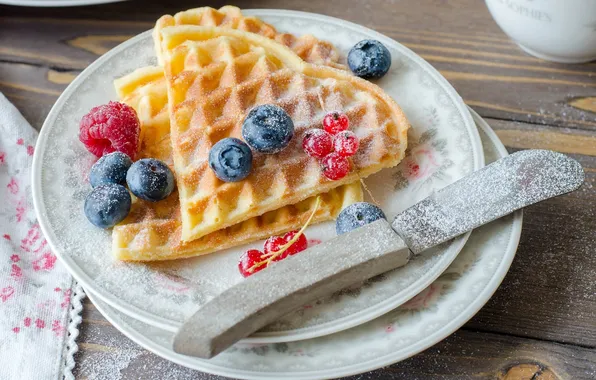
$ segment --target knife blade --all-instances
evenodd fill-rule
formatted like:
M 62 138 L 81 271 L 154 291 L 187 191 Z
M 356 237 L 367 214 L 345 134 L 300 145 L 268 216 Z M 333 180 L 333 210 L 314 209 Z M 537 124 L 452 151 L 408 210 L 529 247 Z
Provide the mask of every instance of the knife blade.
M 175 352 L 202 358 L 211 358 L 240 340 L 295 309 L 333 292 L 406 264 L 412 256 L 528 205 L 577 189 L 584 182 L 584 172 L 578 162 L 562 154 L 544 150 L 525 150 L 503 158 L 436 192 L 398 215 L 391 225 L 385 220 L 379 220 L 334 238 L 274 264 L 226 290 L 203 305 L 186 321 L 174 337 L 173 348 Z

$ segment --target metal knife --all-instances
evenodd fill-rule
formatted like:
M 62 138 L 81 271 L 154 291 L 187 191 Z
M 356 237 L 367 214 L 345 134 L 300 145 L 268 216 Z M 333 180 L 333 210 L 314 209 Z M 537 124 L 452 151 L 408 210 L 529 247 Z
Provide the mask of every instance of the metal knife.
M 184 323 L 175 336 L 173 346 L 175 352 L 202 358 L 211 358 L 235 343 L 291 311 L 331 293 L 408 263 L 410 257 L 523 207 L 576 189 L 584 182 L 584 171 L 578 162 L 562 154 L 544 150 L 526 150 L 507 156 L 467 176 L 435 193 L 399 214 L 391 224 L 383 219 L 341 235 L 274 264 L 228 289 L 203 305 Z

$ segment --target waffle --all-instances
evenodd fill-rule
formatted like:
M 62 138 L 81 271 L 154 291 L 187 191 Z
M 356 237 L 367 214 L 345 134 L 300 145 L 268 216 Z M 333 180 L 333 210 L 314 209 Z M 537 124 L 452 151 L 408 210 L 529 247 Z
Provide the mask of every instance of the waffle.
M 164 62 L 161 44 L 162 40 L 161 32 L 164 28 L 179 25 L 188 25 L 230 28 L 261 35 L 275 40 L 290 48 L 300 57 L 307 62 L 329 66 L 344 70 L 348 69 L 343 65 L 338 63 L 340 57 L 338 51 L 331 43 L 319 40 L 310 34 L 297 37 L 291 34 L 280 33 L 272 26 L 255 17 L 245 17 L 239 8 L 232 6 L 224 6 L 218 10 L 210 7 L 204 7 L 187 10 L 173 15 L 164 15 L 157 21 L 153 31 L 155 50 L 160 66 Z
M 256 34 L 223 28 L 188 26 L 177 26 L 162 29 L 169 103 L 174 163 L 181 204 L 182 240 L 189 241 L 234 224 L 358 180 L 383 169 L 397 165 L 403 158 L 407 141 L 408 121 L 398 105 L 376 85 L 339 70 L 307 63 L 285 46 Z M 241 125 L 247 112 L 258 104 L 276 104 L 285 109 L 292 118 L 295 126 L 294 138 L 282 152 L 270 156 L 253 152 L 253 169 L 247 178 L 238 182 L 226 183 L 219 180 L 208 166 L 208 152 L 215 143 L 225 137 L 241 137 Z M 330 110 L 340 110 L 348 115 L 354 132 L 360 138 L 360 149 L 352 159 L 352 170 L 346 177 L 336 181 L 325 179 L 318 160 L 305 154 L 300 144 L 307 129 L 320 127 L 324 115 Z
M 286 206 L 227 228 L 213 232 L 199 239 L 186 243 L 181 242 L 180 204 L 178 194 L 174 193 L 161 202 L 148 202 L 135 198 L 128 218 L 113 229 L 113 254 L 118 260 L 137 261 L 167 260 L 195 256 L 247 243 L 298 228 L 304 224 L 314 209 L 315 198 L 310 198 L 294 205 Z M 115 86 L 120 100 L 130 105 L 136 110 L 141 122 L 141 145 L 138 158 L 152 157 L 159 159 L 172 166 L 172 153 L 170 139 L 170 126 L 167 102 L 166 81 L 161 67 L 145 67 L 115 81 Z M 343 207 L 362 200 L 362 191 L 358 182 L 340 187 L 322 195 L 320 205 L 314 217 L 314 223 L 334 219 Z

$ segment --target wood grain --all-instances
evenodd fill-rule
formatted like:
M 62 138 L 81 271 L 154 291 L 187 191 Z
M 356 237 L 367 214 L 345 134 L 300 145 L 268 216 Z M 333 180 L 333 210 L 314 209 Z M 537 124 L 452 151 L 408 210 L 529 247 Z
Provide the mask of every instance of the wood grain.
M 514 366 L 507 370 L 508 371 L 498 378 L 505 380 L 527 379 L 538 380 L 554 380 L 558 378 L 551 370 L 542 366 L 538 364 L 530 364 L 523 363 Z
M 574 107 L 582 110 L 594 113 L 596 113 L 596 97 L 586 97 L 582 98 L 579 98 L 573 99 L 569 101 L 569 104 Z
M 393 379 L 453 379 L 472 378 L 481 380 L 486 379 L 536 380 L 567 379 L 593 379 L 596 374 L 596 352 L 590 349 L 543 341 L 498 334 L 474 331 L 464 328 L 433 347 L 411 358 L 397 364 L 375 371 L 352 377 L 346 378 L 351 380 L 380 379 L 388 380 Z M 225 379 L 225 378 L 201 373 L 179 366 L 141 349 L 122 335 L 114 327 L 92 324 L 82 324 L 80 339 L 85 342 L 80 352 L 75 355 L 79 365 L 75 368 L 75 377 L 80 378 L 91 378 L 97 370 L 97 363 L 104 363 L 106 371 L 112 372 L 118 367 L 124 367 L 119 371 L 123 378 L 138 379 L 156 379 L 166 375 L 173 379 Z M 98 312 L 86 307 L 82 318 L 101 318 Z
M 434 347 L 401 363 L 349 379 L 542 379 L 591 379 L 596 378 L 596 186 L 596 64 L 566 65 L 546 62 L 525 54 L 501 32 L 488 13 L 483 2 L 475 0 L 372 1 L 334 0 L 323 2 L 295 0 L 281 4 L 276 0 L 237 0 L 235 4 L 243 8 L 287 8 L 330 15 L 368 26 L 397 40 L 426 59 L 448 79 L 468 104 L 486 118 L 510 151 L 539 148 L 556 150 L 571 155 L 582 163 L 586 172 L 586 184 L 577 192 L 527 208 L 518 253 L 504 282 L 486 306 L 458 332 Z M 188 0 L 169 2 L 137 0 L 90 7 L 41 9 L 0 6 L 0 89 L 38 130 L 58 96 L 79 73 L 100 55 L 130 37 L 149 29 L 160 15 L 198 6 L 198 2 Z M 85 301 L 76 372 L 77 379 L 161 379 L 166 373 L 177 379 L 223 379 L 183 368 L 145 351 L 119 333 L 90 302 Z M 226 1 L 205 1 L 199 5 L 223 6 Z
M 513 123 L 499 120 L 489 120 L 491 125 L 495 130 L 500 139 L 507 147 L 519 149 L 549 149 L 558 151 L 562 153 L 581 154 L 583 155 L 596 156 L 596 135 L 592 132 L 573 130 L 563 128 L 543 126 L 539 128 L 532 124 L 516 122 Z
M 46 77 L 49 82 L 62 85 L 67 85 L 75 79 L 77 74 L 70 72 L 58 71 L 50 69 L 47 73 L 47 77 Z
M 49 69 L 43 67 L 26 64 L 0 62 L 0 90 L 21 112 L 31 125 L 38 129 L 40 129 L 53 104 L 66 85 L 52 82 L 48 78 Z

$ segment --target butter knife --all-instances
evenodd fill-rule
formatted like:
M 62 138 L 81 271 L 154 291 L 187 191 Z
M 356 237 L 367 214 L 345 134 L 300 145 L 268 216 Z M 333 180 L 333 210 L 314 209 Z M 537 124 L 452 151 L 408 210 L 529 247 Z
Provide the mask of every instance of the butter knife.
M 210 358 L 289 312 L 326 295 L 385 272 L 407 264 L 411 257 L 480 226 L 534 203 L 575 190 L 584 182 L 584 171 L 578 162 L 562 154 L 544 150 L 525 150 L 505 157 L 432 194 L 428 197 L 397 215 L 391 224 L 385 220 L 379 220 L 329 240 L 278 262 L 226 290 L 203 305 L 184 323 L 174 337 L 173 348 L 178 353 L 203 358 Z

